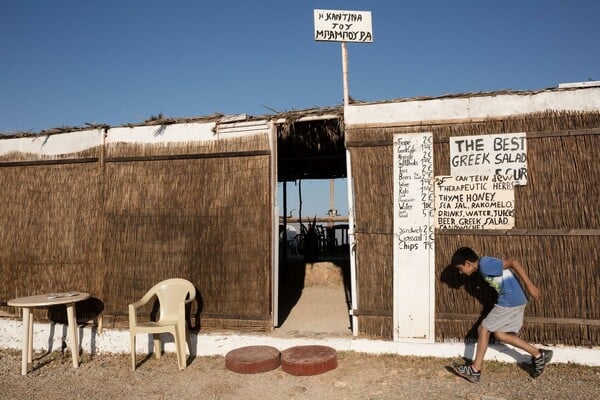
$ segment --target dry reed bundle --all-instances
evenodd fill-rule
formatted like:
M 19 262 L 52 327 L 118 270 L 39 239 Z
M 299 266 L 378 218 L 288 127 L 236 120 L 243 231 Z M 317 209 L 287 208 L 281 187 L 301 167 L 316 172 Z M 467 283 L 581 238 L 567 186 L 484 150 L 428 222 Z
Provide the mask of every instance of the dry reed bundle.
M 392 209 L 393 199 L 392 139 L 394 133 L 429 131 L 434 133 L 434 175 L 450 175 L 448 137 L 455 136 L 518 132 L 527 132 L 529 183 L 515 190 L 515 230 L 484 235 L 480 232 L 437 232 L 436 241 L 436 340 L 463 339 L 484 311 L 494 299 L 481 285 L 471 284 L 467 292 L 440 281 L 453 252 L 459 246 L 471 246 L 484 254 L 517 258 L 532 267 L 531 278 L 543 288 L 547 296 L 543 303 L 533 304 L 528 308 L 528 318 L 533 319 L 524 332 L 525 337 L 533 341 L 549 341 L 573 344 L 595 343 L 599 342 L 600 310 L 591 303 L 600 296 L 600 278 L 596 271 L 600 256 L 597 250 L 600 246 L 600 209 L 597 205 L 600 194 L 600 113 L 564 112 L 547 112 L 510 118 L 475 121 L 419 124 L 394 127 L 364 127 L 347 129 L 347 144 L 351 152 L 354 179 L 359 290 L 358 301 L 359 329 L 366 335 L 391 337 L 393 257 L 392 253 L 393 221 Z M 449 283 L 457 284 L 456 278 Z

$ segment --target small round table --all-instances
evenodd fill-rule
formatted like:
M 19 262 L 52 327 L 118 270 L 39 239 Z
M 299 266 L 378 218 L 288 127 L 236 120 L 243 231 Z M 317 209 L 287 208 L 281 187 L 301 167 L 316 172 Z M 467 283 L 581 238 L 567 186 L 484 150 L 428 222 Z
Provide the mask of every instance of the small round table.
M 33 330 L 33 318 L 31 313 L 31 309 L 65 304 L 67 312 L 68 332 L 72 354 L 73 366 L 76 369 L 79 365 L 79 360 L 75 303 L 90 298 L 90 294 L 78 292 L 67 292 L 65 293 L 55 293 L 16 298 L 7 302 L 8 306 L 18 307 L 23 309 L 23 333 L 22 356 L 22 367 L 21 374 L 26 376 L 28 365 L 32 360 Z

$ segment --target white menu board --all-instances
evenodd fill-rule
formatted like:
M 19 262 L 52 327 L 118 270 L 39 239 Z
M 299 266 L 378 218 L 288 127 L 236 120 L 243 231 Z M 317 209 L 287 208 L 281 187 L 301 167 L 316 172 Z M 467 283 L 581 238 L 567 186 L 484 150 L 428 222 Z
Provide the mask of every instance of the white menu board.
M 433 157 L 433 134 L 427 133 L 395 134 L 393 139 L 394 219 L 394 335 L 395 339 L 412 339 L 432 341 L 434 336 L 433 324 L 434 318 L 434 222 Z

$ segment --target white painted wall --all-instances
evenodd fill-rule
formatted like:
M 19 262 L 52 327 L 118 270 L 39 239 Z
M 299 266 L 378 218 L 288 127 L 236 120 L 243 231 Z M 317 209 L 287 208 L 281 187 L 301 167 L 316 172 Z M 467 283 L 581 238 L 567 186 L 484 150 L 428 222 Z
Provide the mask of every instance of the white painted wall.
M 268 121 L 251 121 L 245 122 L 218 124 L 214 122 L 204 123 L 199 122 L 164 125 L 121 127 L 110 128 L 106 131 L 105 144 L 128 143 L 144 144 L 167 143 L 202 142 L 260 134 L 268 134 Z M 102 145 L 103 128 L 81 131 L 17 138 L 0 139 L 0 156 L 12 153 L 18 153 L 45 156 L 72 154 Z
M 379 104 L 349 105 L 344 107 L 344 117 L 346 126 L 387 124 L 391 125 L 411 122 L 465 119 L 473 119 L 493 117 L 505 117 L 552 110 L 563 111 L 600 111 L 600 87 L 591 88 L 571 89 L 567 90 L 561 89 L 550 90 L 533 93 L 493 94 L 478 96 L 455 98 L 446 98 L 423 100 L 412 100 Z
M 18 153 L 42 155 L 46 156 L 70 154 L 86 150 L 100 145 L 103 131 L 100 129 L 89 130 L 31 137 L 0 139 L 0 156 L 12 153 Z
M 447 358 L 473 357 L 474 345 L 459 343 L 406 343 L 369 339 L 347 338 L 302 338 L 282 337 L 265 334 L 246 335 L 236 334 L 192 334 L 190 340 L 192 352 L 198 356 L 225 355 L 230 351 L 240 347 L 255 345 L 266 345 L 275 347 L 281 350 L 294 346 L 305 345 L 322 345 L 329 346 L 339 351 L 350 351 L 374 354 L 394 354 L 404 356 L 427 356 Z M 78 328 L 82 351 L 93 354 L 106 353 L 122 354 L 130 352 L 129 330 L 106 329 L 99 335 L 95 328 Z M 60 351 L 62 342 L 66 337 L 66 326 L 60 324 L 36 323 L 34 325 L 34 334 L 33 347 L 34 351 Z M 600 347 L 589 348 L 564 347 L 550 347 L 554 352 L 553 363 L 573 363 L 592 366 L 600 366 Z M 22 322 L 18 320 L 2 318 L 0 322 L 0 349 L 20 350 L 22 341 Z M 486 354 L 486 359 L 504 362 L 530 362 L 530 355 L 518 352 L 508 346 L 492 345 Z M 136 342 L 136 352 L 148 354 L 152 341 L 149 335 L 145 341 L 143 335 L 139 335 Z M 174 343 L 168 335 L 163 335 L 165 351 L 173 353 L 175 349 Z
M 130 127 L 118 127 L 109 129 L 106 138 L 106 144 L 128 143 L 147 144 L 165 143 L 170 142 L 174 143 L 215 140 L 218 139 L 213 130 L 215 129 L 215 122 L 209 123 L 187 123 L 167 125 L 140 126 Z

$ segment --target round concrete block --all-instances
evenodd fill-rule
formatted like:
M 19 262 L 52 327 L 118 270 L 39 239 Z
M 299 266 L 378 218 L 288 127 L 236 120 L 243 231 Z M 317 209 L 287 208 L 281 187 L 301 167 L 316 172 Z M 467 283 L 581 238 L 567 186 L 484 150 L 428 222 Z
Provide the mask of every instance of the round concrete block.
M 248 346 L 233 350 L 227 353 L 225 360 L 226 368 L 235 372 L 249 374 L 259 373 L 269 371 L 278 368 L 280 365 L 281 359 L 279 350 L 270 346 Z
M 337 368 L 337 353 L 335 349 L 326 346 L 312 345 L 307 346 L 299 346 L 288 348 L 281 353 L 281 366 L 284 371 L 292 375 L 314 375 L 323 373 Z

